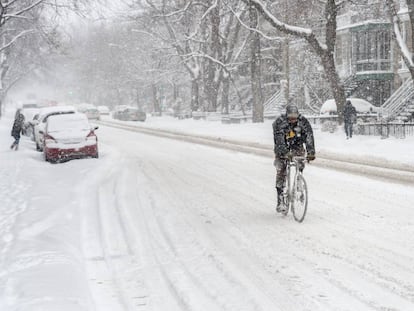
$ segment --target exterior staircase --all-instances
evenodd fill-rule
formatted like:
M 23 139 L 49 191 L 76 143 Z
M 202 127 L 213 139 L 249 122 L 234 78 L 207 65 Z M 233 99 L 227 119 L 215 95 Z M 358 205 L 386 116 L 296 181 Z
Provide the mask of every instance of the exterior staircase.
M 267 119 L 274 119 L 280 115 L 284 113 L 286 104 L 286 100 L 285 100 L 281 91 L 279 89 L 279 91 L 273 94 L 264 104 L 264 118 Z
M 314 91 L 310 88 L 308 84 L 307 83 L 308 88 L 313 92 L 314 96 L 311 96 L 311 100 L 310 101 L 307 105 L 309 106 L 310 113 L 308 114 L 318 114 L 320 113 L 320 109 L 326 99 L 329 99 L 330 94 L 330 90 L 328 89 L 327 88 L 319 98 Z
M 354 74 L 345 79 L 343 82 L 346 98 L 350 97 L 358 88 L 361 84 L 362 83 L 356 80 L 356 75 Z
M 391 95 L 381 107 L 383 115 L 386 119 L 391 120 L 395 120 L 405 122 L 413 120 L 414 116 L 414 86 L 412 80 L 408 79 Z
M 404 122 L 408 122 L 413 121 L 414 117 L 414 104 L 412 100 L 410 102 L 405 109 L 398 114 L 395 118 L 396 121 Z

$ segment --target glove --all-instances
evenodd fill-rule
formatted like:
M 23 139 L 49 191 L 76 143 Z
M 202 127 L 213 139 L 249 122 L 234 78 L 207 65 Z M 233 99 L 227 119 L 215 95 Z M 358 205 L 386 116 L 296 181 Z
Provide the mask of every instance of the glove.
M 315 155 L 313 154 L 308 154 L 307 157 L 306 156 L 308 162 L 315 160 Z

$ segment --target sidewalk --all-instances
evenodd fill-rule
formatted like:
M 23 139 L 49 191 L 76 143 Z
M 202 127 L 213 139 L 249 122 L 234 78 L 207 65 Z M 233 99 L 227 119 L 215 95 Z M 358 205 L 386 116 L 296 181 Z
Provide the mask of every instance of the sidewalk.
M 414 137 L 408 137 L 404 139 L 399 139 L 391 137 L 386 139 L 376 136 L 368 136 L 356 135 L 351 139 L 347 140 L 341 127 L 334 133 L 321 132 L 318 127 L 314 127 L 314 132 L 317 157 L 332 158 L 342 161 L 365 163 L 369 163 L 384 167 L 391 166 L 400 169 L 414 170 Z M 113 120 L 110 118 L 103 118 L 103 120 L 112 121 L 117 123 L 137 126 L 152 129 L 159 129 L 200 136 L 233 140 L 258 144 L 273 150 L 272 120 L 267 120 L 263 123 L 223 124 L 219 121 L 195 120 L 191 119 L 179 120 L 169 116 L 155 117 L 148 116 L 146 122 L 129 122 Z

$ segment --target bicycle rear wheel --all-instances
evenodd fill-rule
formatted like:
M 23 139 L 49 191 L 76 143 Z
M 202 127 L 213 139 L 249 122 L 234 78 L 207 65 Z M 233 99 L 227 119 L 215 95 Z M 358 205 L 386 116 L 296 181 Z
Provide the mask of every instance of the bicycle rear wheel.
M 292 213 L 294 218 L 297 222 L 301 222 L 304 220 L 307 210 L 308 198 L 308 194 L 306 182 L 304 178 L 301 174 L 298 174 L 296 182 L 294 186 L 292 200 Z

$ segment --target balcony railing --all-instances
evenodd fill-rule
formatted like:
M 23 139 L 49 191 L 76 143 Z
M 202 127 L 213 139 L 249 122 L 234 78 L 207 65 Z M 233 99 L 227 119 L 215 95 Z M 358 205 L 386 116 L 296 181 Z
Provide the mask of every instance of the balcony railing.
M 391 64 L 391 60 L 385 59 L 374 59 L 376 60 L 370 59 L 366 59 L 368 60 L 359 60 L 355 62 L 355 67 L 356 73 L 362 72 L 373 71 L 385 71 L 387 72 L 392 70 Z

